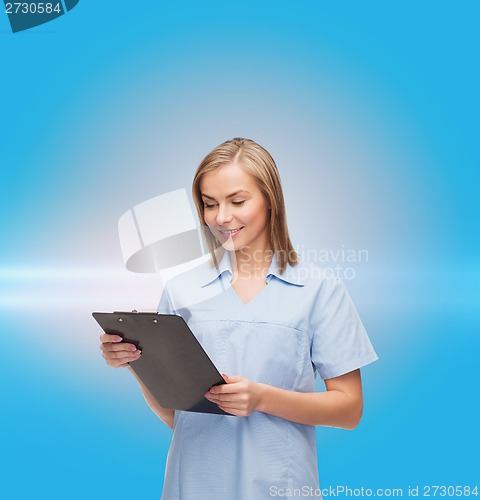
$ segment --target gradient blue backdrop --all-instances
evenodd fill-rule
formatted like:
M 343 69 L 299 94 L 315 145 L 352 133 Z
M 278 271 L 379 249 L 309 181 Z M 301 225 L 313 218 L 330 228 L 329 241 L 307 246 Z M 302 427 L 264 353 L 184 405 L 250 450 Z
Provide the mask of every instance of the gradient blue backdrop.
M 0 13 L 1 109 L 0 132 L 0 327 L 2 343 L 1 494 L 3 498 L 156 499 L 160 494 L 171 431 L 148 409 L 131 374 L 107 367 L 98 348 L 98 328 L 89 315 L 93 309 L 155 308 L 162 287 L 161 276 L 138 276 L 124 270 L 116 228 L 118 216 L 134 205 L 159 194 L 190 185 L 195 168 L 206 153 L 225 140 L 239 135 L 255 139 L 272 153 L 282 174 L 292 239 L 304 249 L 367 250 L 368 262 L 353 263 L 356 278 L 345 281 L 381 360 L 363 370 L 365 412 L 357 430 L 317 429 L 321 487 L 404 488 L 416 485 L 474 485 L 480 483 L 476 453 L 479 443 L 478 367 L 480 320 L 478 98 L 479 5 L 477 1 L 443 2 L 308 1 L 300 2 L 123 2 L 82 0 L 74 10 L 49 24 L 12 35 L 6 15 Z

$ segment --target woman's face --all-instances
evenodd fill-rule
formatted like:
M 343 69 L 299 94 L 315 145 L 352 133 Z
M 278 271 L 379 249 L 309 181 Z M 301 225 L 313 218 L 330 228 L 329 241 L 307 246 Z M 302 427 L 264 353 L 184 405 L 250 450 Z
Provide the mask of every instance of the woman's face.
M 254 256 L 256 251 L 262 252 L 269 248 L 268 222 L 268 203 L 252 177 L 237 164 L 233 163 L 222 166 L 215 171 L 204 175 L 200 183 L 200 189 L 204 206 L 204 218 L 212 233 L 227 251 L 242 251 L 242 254 L 250 254 Z

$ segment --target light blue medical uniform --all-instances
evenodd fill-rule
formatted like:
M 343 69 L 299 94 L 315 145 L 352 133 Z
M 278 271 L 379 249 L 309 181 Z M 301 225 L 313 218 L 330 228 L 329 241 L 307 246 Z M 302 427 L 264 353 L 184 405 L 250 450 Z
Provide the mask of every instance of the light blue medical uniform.
M 172 278 L 166 285 L 158 309 L 159 313 L 176 313 L 183 317 L 219 371 L 230 376 L 236 375 L 291 391 L 314 392 L 316 371 L 324 379 L 336 377 L 357 369 L 378 359 L 355 308 L 342 281 L 314 265 L 303 261 L 280 274 L 274 257 L 266 277 L 267 285 L 246 305 L 240 300 L 230 283 L 232 275 L 229 252 L 225 252 L 215 268 L 209 262 Z M 249 417 L 243 417 L 175 411 L 173 436 L 167 459 L 162 500 L 263 500 L 296 489 L 313 491 L 319 488 L 315 427 L 296 423 L 255 410 Z

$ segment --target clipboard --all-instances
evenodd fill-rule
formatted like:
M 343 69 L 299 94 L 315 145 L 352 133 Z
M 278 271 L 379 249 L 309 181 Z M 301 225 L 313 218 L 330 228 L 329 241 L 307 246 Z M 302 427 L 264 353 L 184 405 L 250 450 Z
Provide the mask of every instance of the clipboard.
M 232 415 L 223 411 L 214 403 L 205 398 L 204 394 L 213 386 L 226 383 L 182 317 L 174 314 L 161 314 L 154 312 L 95 312 L 91 314 L 107 334 L 113 334 L 121 336 L 124 342 L 135 344 L 142 352 L 140 358 L 128 364 L 152 394 L 160 405 L 165 408 L 194 412 Z

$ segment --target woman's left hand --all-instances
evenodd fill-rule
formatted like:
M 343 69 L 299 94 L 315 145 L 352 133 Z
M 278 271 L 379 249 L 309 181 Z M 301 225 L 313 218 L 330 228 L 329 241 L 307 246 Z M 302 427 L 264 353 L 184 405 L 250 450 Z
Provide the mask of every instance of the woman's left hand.
M 212 387 L 205 395 L 206 398 L 215 403 L 224 411 L 233 415 L 240 416 L 248 416 L 256 409 L 260 402 L 262 390 L 262 384 L 256 383 L 246 378 L 238 376 L 229 377 L 222 373 L 223 378 L 228 383 Z

